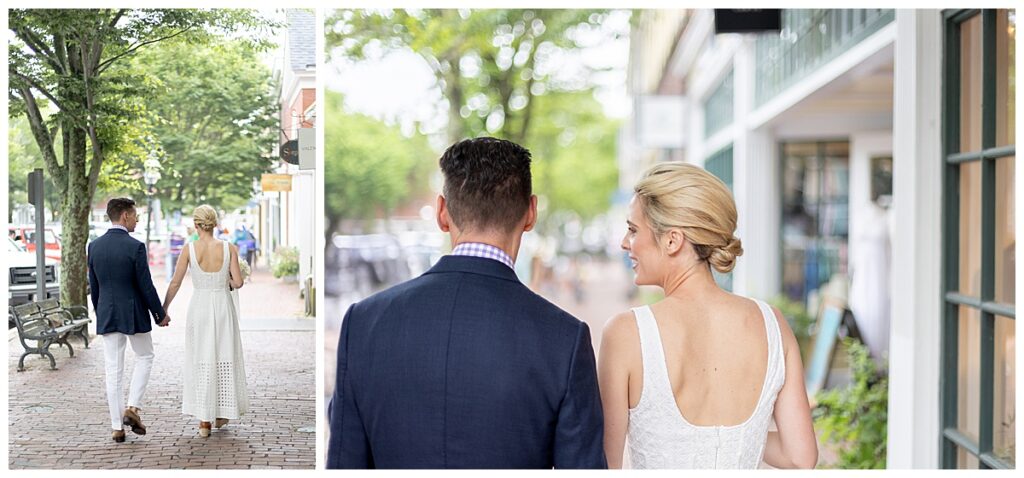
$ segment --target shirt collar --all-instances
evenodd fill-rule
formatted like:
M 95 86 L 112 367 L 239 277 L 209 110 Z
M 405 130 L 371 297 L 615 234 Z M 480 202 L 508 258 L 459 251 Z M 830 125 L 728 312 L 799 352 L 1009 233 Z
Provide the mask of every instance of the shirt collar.
M 504 264 L 514 270 L 514 264 L 511 258 L 506 252 L 499 248 L 485 243 L 468 242 L 457 245 L 453 250 L 451 254 L 457 256 L 466 256 L 486 258 L 498 261 Z
M 123 231 L 128 232 L 127 228 L 125 226 L 118 224 L 112 224 L 110 228 L 111 229 L 119 229 Z

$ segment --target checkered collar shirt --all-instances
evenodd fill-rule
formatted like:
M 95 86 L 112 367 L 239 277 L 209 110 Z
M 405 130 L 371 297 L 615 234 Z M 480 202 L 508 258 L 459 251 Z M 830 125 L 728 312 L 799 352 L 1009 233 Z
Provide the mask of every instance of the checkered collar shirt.
M 127 228 L 125 226 L 118 224 L 112 224 L 110 228 L 111 229 L 119 229 L 123 231 L 128 232 Z
M 510 268 L 514 269 L 514 265 L 512 260 L 509 255 L 499 248 L 488 244 L 469 242 L 457 245 L 453 250 L 451 255 L 458 256 L 466 256 L 486 258 L 498 261 L 504 264 Z

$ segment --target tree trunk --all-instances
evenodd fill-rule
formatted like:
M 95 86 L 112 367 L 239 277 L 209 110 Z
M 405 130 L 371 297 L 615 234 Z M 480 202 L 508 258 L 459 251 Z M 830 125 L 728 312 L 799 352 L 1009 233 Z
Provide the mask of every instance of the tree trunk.
M 464 133 L 464 121 L 461 115 L 461 111 L 464 101 L 464 96 L 461 85 L 459 62 L 458 56 L 449 60 L 451 65 L 450 72 L 445 75 L 445 95 L 448 99 L 449 103 L 448 134 L 448 144 L 450 145 L 463 139 Z
M 68 166 L 68 178 L 69 186 L 63 202 L 62 223 L 62 249 L 61 298 L 67 305 L 86 305 L 86 294 L 88 282 L 87 273 L 86 247 L 88 238 L 88 227 L 91 208 L 91 196 L 86 168 L 88 151 L 85 132 L 79 128 L 70 129 L 68 137 L 70 142 L 68 150 L 69 156 L 63 159 Z

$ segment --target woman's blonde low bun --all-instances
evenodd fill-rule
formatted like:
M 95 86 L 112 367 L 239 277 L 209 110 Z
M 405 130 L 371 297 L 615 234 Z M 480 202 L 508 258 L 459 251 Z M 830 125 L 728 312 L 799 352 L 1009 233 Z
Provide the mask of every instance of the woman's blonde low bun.
M 727 273 L 732 271 L 736 264 L 737 258 L 743 254 L 743 250 L 741 242 L 739 238 L 733 236 L 729 242 L 724 246 L 714 248 L 708 258 L 709 262 L 714 269 L 721 273 Z
M 206 231 L 211 231 L 218 225 L 218 218 L 216 210 L 212 207 L 208 205 L 201 205 L 196 207 L 193 213 L 193 220 L 196 228 Z

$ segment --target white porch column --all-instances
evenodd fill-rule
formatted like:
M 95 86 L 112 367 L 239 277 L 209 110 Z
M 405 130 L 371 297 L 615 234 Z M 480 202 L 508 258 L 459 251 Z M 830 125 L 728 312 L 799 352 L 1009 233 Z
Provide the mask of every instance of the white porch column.
M 773 136 L 767 132 L 767 128 L 751 129 L 747 119 L 755 108 L 754 97 L 756 74 L 755 41 L 748 39 L 737 50 L 734 62 L 734 119 L 735 137 L 733 150 L 734 162 L 734 193 L 739 217 L 737 235 L 741 239 L 744 251 L 734 271 L 733 289 L 737 294 L 764 299 L 769 299 L 780 293 L 781 264 L 780 233 L 780 210 L 781 204 L 778 175 L 778 158 L 775 152 Z
M 935 468 L 939 467 L 940 420 L 939 399 L 941 300 L 941 153 L 941 64 L 942 54 L 941 15 L 938 10 L 899 9 L 896 14 L 895 72 L 893 137 L 894 141 L 894 188 L 893 285 L 891 311 L 887 467 L 892 468 Z

